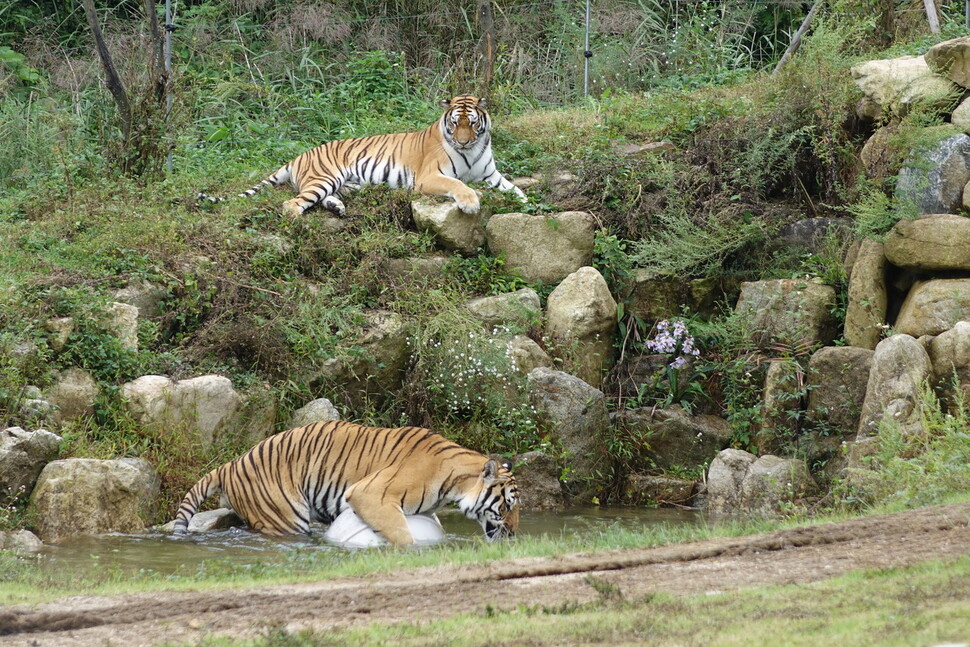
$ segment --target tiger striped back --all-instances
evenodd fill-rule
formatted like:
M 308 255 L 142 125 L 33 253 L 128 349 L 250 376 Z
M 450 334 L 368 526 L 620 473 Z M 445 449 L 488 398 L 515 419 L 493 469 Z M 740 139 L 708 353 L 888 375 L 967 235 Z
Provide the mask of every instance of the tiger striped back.
M 509 468 L 477 452 L 466 449 L 429 430 L 415 427 L 375 428 L 344 422 L 325 422 L 292 429 L 261 441 L 246 453 L 203 476 L 182 499 L 175 521 L 175 533 L 186 533 L 189 521 L 204 500 L 220 490 L 228 503 L 254 530 L 273 535 L 310 532 L 311 522 L 329 523 L 349 505 L 359 517 L 393 544 L 413 543 L 404 515 L 430 513 L 452 502 L 468 517 L 478 520 L 490 540 L 512 535 L 518 527 L 518 492 Z
M 446 111 L 438 121 L 423 131 L 380 135 L 329 142 L 303 153 L 239 196 L 251 196 L 266 186 L 278 186 L 289 181 L 299 194 L 283 204 L 283 211 L 297 216 L 318 203 L 342 216 L 346 208 L 338 196 L 342 188 L 364 184 L 386 184 L 395 188 L 414 188 L 423 193 L 451 197 L 465 213 L 478 213 L 480 206 L 478 194 L 464 183 L 480 181 L 503 191 L 512 191 L 523 202 L 527 201 L 525 194 L 510 182 L 497 170 L 491 146 L 490 119 L 483 100 L 469 95 L 462 95 L 441 102 Z M 203 193 L 200 198 L 218 201 Z

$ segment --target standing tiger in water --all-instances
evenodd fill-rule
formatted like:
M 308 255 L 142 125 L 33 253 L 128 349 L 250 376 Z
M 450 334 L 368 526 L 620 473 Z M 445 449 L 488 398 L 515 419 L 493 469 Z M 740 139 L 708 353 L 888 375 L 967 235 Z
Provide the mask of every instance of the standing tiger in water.
M 185 534 L 190 520 L 204 500 L 221 490 L 223 500 L 256 531 L 272 535 L 296 533 L 310 534 L 310 522 L 330 523 L 349 506 L 367 524 L 394 545 L 415 543 L 404 516 L 430 513 L 452 502 L 468 517 L 480 522 L 489 541 L 515 534 L 518 526 L 519 504 L 516 483 L 507 466 L 476 452 L 462 447 L 429 430 L 415 427 L 377 428 L 345 422 L 325 422 L 292 429 L 262 440 L 245 454 L 208 473 L 189 490 L 179 507 L 173 532 Z
M 283 203 L 283 212 L 298 216 L 319 202 L 326 208 L 343 217 L 346 208 L 337 195 L 343 186 L 384 183 L 394 188 L 413 188 L 424 194 L 452 197 L 463 212 L 473 214 L 480 210 L 479 195 L 464 182 L 481 181 L 503 191 L 513 191 L 522 202 L 528 201 L 525 194 L 505 178 L 496 168 L 491 147 L 490 118 L 485 109 L 486 101 L 466 94 L 440 102 L 447 109 L 438 121 L 423 131 L 380 135 L 328 142 L 300 155 L 255 186 L 239 195 L 249 197 L 267 185 L 278 186 L 289 180 L 298 192 L 298 196 Z M 200 198 L 218 201 L 203 193 Z

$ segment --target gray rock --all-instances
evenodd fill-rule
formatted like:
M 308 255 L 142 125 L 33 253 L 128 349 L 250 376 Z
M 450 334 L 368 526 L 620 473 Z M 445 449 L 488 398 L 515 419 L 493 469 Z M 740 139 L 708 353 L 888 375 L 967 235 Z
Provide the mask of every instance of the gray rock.
M 933 338 L 929 345 L 929 355 L 932 363 L 935 383 L 939 385 L 950 414 L 959 415 L 961 406 L 970 404 L 970 322 L 960 321 L 952 328 Z
M 765 383 L 762 392 L 762 417 L 757 434 L 754 439 L 754 444 L 760 454 L 775 453 L 789 453 L 798 430 L 796 415 L 803 410 L 801 383 L 804 379 L 804 373 L 796 361 L 779 360 L 770 362 L 765 377 Z
M 880 424 L 887 419 L 899 425 L 904 434 L 912 434 L 923 428 L 919 407 L 921 388 L 932 378 L 933 369 L 929 356 L 920 343 L 909 335 L 897 334 L 880 342 L 875 349 L 858 429 L 858 439 L 877 435 Z
M 438 203 L 423 199 L 412 202 L 412 212 L 415 224 L 419 230 L 431 232 L 438 244 L 445 249 L 467 254 L 472 254 L 485 244 L 485 233 L 480 214 L 467 214 L 461 211 L 455 202 Z
M 330 400 L 323 398 L 319 398 L 310 402 L 301 408 L 294 412 L 291 418 L 286 425 L 287 429 L 305 426 L 317 422 L 335 421 L 342 419 L 339 413 Z
M 404 321 L 398 314 L 386 311 L 374 311 L 367 313 L 367 324 L 363 335 L 347 344 L 355 351 L 341 354 L 324 362 L 311 382 L 311 387 L 331 390 L 335 401 L 343 407 L 344 402 L 352 408 L 361 407 L 370 400 L 382 402 L 391 397 L 400 390 L 410 358 L 407 332 Z
M 661 469 L 704 467 L 723 449 L 731 442 L 731 428 L 725 420 L 713 415 L 690 415 L 677 406 L 665 409 L 645 408 L 619 410 L 615 416 L 615 426 L 624 428 L 645 439 L 646 447 L 641 459 Z
M 946 138 L 930 150 L 919 154 L 915 159 L 909 160 L 899 174 L 896 189 L 896 195 L 901 201 L 913 202 L 918 214 L 938 214 L 957 213 L 962 205 L 962 194 L 964 188 L 970 180 L 970 136 L 960 133 Z
M 560 443 L 566 454 L 566 468 L 565 485 L 578 500 L 588 500 L 594 493 L 608 464 L 608 454 L 605 443 L 605 435 L 611 427 L 604 394 L 575 376 L 540 366 L 529 373 L 528 378 L 531 402 L 536 409 L 540 427 L 555 441 Z
M 970 279 L 940 279 L 915 283 L 909 291 L 897 317 L 895 328 L 898 333 L 919 337 L 926 335 L 937 335 L 953 327 L 958 321 L 970 319 Z
M 27 431 L 19 427 L 11 427 L 0 431 L 0 508 L 19 497 L 29 495 L 33 490 L 38 477 L 46 464 L 57 457 L 62 439 L 61 437 L 46 430 Z
M 818 426 L 822 426 L 840 442 L 845 437 L 856 434 L 869 379 L 874 350 L 849 346 L 839 347 L 822 347 L 812 355 L 808 367 L 807 382 L 809 391 L 807 413 L 808 419 Z
M 767 348 L 774 343 L 825 345 L 831 343 L 836 333 L 835 319 L 831 311 L 835 301 L 835 289 L 816 280 L 786 279 L 742 283 L 740 296 L 735 311 L 747 317 L 752 341 L 761 348 Z
M 867 239 L 862 242 L 853 264 L 848 289 L 848 299 L 844 330 L 844 338 L 849 345 L 873 350 L 883 334 L 886 321 L 888 298 L 886 279 L 886 261 L 882 243 Z
M 581 267 L 589 265 L 592 261 L 594 237 L 594 222 L 589 214 L 582 212 L 565 212 L 546 216 L 536 216 L 519 213 L 496 214 L 490 218 L 486 228 L 488 248 L 495 255 L 504 254 L 507 270 L 520 273 L 527 281 L 555 284 Z
M 556 345 L 557 355 L 564 360 L 564 366 L 573 374 L 596 387 L 601 385 L 605 374 L 613 364 L 613 349 L 617 326 L 617 306 L 602 275 L 592 267 L 583 267 L 566 277 L 549 296 L 546 310 L 547 320 L 545 333 Z
M 930 214 L 915 220 L 900 220 L 886 236 L 884 247 L 885 256 L 892 264 L 907 270 L 927 272 L 926 271 L 970 270 L 970 218 L 952 214 Z M 962 202 L 962 186 L 959 196 Z
M 521 505 L 524 510 L 561 510 L 564 506 L 564 496 L 559 478 L 561 470 L 561 466 L 556 458 L 539 451 L 533 451 L 515 457 L 513 471 L 521 498 Z
M 740 495 L 742 483 L 750 467 L 758 459 L 752 454 L 743 450 L 731 449 L 725 449 L 718 454 L 711 463 L 707 478 L 707 509 L 712 515 L 737 513 L 741 508 L 741 500 Z
M 100 388 L 93 376 L 88 371 L 78 368 L 69 368 L 59 374 L 56 378 L 54 383 L 48 390 L 46 395 L 47 399 L 55 408 L 52 416 L 54 423 L 63 424 L 85 416 L 93 415 L 95 401 L 100 392 Z
M 35 520 L 35 530 L 44 542 L 56 542 L 72 535 L 117 532 L 129 533 L 144 531 L 149 505 L 157 499 L 159 488 L 159 479 L 150 465 L 142 459 L 98 460 L 76 458 L 50 462 L 43 470 L 30 499 L 28 510 Z
M 0 531 L 0 550 L 10 551 L 18 555 L 30 555 L 39 551 L 43 548 L 43 544 L 37 536 L 28 530 L 19 530 L 15 531 L 7 532 Z
M 690 480 L 665 476 L 638 475 L 634 474 L 627 479 L 625 497 L 629 502 L 638 504 L 649 503 L 659 505 L 667 505 L 686 506 L 691 504 L 696 483 Z
M 925 60 L 929 68 L 938 74 L 945 77 L 964 88 L 970 89 L 970 37 L 964 36 L 939 43 L 930 48 L 925 55 Z
M 155 318 L 162 314 L 162 303 L 168 295 L 167 289 L 143 279 L 131 278 L 126 287 L 115 292 L 114 296 L 115 300 L 138 308 L 138 316 L 145 318 Z
M 770 455 L 764 455 L 751 464 L 741 484 L 740 499 L 742 507 L 745 512 L 767 516 L 785 512 L 786 507 L 794 505 L 808 497 L 813 496 L 818 493 L 818 487 L 803 460 L 782 458 Z
M 906 114 L 914 104 L 941 105 L 955 88 L 949 80 L 940 77 L 930 69 L 924 56 L 905 56 L 900 58 L 868 61 L 853 66 L 850 71 L 853 80 L 875 109 L 870 112 L 875 116 L 882 116 L 886 111 L 898 114 Z
M 552 359 L 539 344 L 526 335 L 515 335 L 508 342 L 506 352 L 513 369 L 523 374 L 527 374 L 537 367 L 553 367 L 554 363 Z
M 792 506 L 801 505 L 806 498 L 817 494 L 818 488 L 804 461 L 768 455 L 757 458 L 752 454 L 740 450 L 726 449 L 715 458 L 709 471 L 707 484 L 708 510 L 711 514 L 731 514 L 742 513 L 769 516 L 784 512 Z
M 541 318 L 542 312 L 540 299 L 537 293 L 530 288 L 524 288 L 514 292 L 477 298 L 466 303 L 466 307 L 472 315 L 483 322 L 488 329 L 512 326 L 519 328 L 527 327 L 535 323 Z

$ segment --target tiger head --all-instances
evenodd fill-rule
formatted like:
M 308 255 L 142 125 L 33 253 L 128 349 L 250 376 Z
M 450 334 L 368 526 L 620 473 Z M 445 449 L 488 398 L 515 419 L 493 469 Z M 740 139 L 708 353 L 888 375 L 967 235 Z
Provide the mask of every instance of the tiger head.
M 493 541 L 503 538 L 514 536 L 519 526 L 519 500 L 516 483 L 507 463 L 500 465 L 497 461 L 489 459 L 484 465 L 481 475 L 481 488 L 477 496 L 472 492 L 466 501 L 471 505 L 458 504 L 467 517 L 477 520 L 481 525 L 488 540 Z
M 462 150 L 472 148 L 478 144 L 482 136 L 487 133 L 489 126 L 489 119 L 486 110 L 486 100 L 468 95 L 461 95 L 449 100 L 445 99 L 441 103 L 446 109 L 440 121 L 442 135 L 448 143 L 457 149 Z

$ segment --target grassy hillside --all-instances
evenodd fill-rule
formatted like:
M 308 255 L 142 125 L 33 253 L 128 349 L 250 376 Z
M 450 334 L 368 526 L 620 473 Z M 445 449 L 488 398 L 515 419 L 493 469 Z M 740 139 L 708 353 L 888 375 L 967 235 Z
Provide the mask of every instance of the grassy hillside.
M 542 445 L 536 429 L 517 398 L 489 398 L 462 410 L 449 405 L 454 384 L 437 380 L 434 367 L 466 368 L 489 349 L 462 356 L 444 356 L 442 340 L 462 338 L 476 326 L 459 307 L 465 300 L 527 285 L 488 253 L 450 259 L 443 275 L 404 279 L 390 275 L 386 261 L 435 252 L 431 237 L 415 230 L 409 216 L 409 193 L 372 186 L 348 197 L 346 226 L 336 231 L 320 208 L 298 219 L 279 214 L 288 189 L 211 206 L 194 200 L 199 191 L 228 196 L 250 186 L 302 151 L 330 139 L 425 127 L 438 117 L 437 100 L 467 89 L 482 90 L 480 61 L 468 54 L 478 40 L 470 21 L 440 21 L 424 40 L 398 23 L 381 38 L 373 7 L 349 1 L 318 6 L 341 19 L 298 15 L 312 6 L 299 3 L 192 2 L 181 5 L 173 46 L 172 111 L 167 117 L 148 70 L 145 22 L 137 3 L 115 3 L 98 13 L 131 101 L 134 124 L 127 140 L 80 10 L 40 0 L 0 12 L 11 46 L 0 47 L 0 232 L 0 423 L 34 428 L 38 422 L 22 406 L 34 387 L 46 388 L 59 370 L 76 365 L 93 373 L 102 388 L 95 417 L 66 426 L 64 456 L 142 455 L 165 468 L 166 497 L 178 496 L 207 466 L 238 453 L 239 446 L 200 451 L 189 440 L 145 438 L 119 407 L 118 386 L 140 375 L 158 373 L 183 378 L 213 372 L 229 376 L 238 389 L 267 383 L 281 403 L 279 421 L 311 398 L 332 395 L 310 383 L 314 367 L 341 353 L 352 353 L 366 312 L 380 307 L 406 316 L 417 353 L 406 386 L 389 401 L 344 411 L 349 418 L 367 423 L 432 425 L 482 451 L 516 453 Z M 541 12 L 496 18 L 504 32 L 491 87 L 497 160 L 505 175 L 545 177 L 530 192 L 529 212 L 587 209 L 600 221 L 595 262 L 620 301 L 634 267 L 676 277 L 728 276 L 745 279 L 817 275 L 845 291 L 840 250 L 805 256 L 758 251 L 783 225 L 805 217 L 860 214 L 859 233 L 886 231 L 892 195 L 860 178 L 855 156 L 873 126 L 856 121 L 849 66 L 858 59 L 917 52 L 951 34 L 925 36 L 913 15 L 883 7 L 857 23 L 860 2 L 832 2 L 792 61 L 775 76 L 770 73 L 802 8 L 760 2 L 741 38 L 725 38 L 744 16 L 719 3 L 695 3 L 689 13 L 664 13 L 662 3 L 616 2 L 597 7 L 597 78 L 592 97 L 579 97 L 575 64 L 576 16 L 557 4 L 551 18 Z M 704 319 L 684 313 L 706 356 L 703 386 L 712 405 L 734 424 L 738 446 L 745 446 L 756 406 L 758 358 L 747 354 L 730 314 Z M 164 289 L 161 316 L 140 322 L 138 353 L 127 351 L 104 328 L 98 313 L 134 278 Z M 69 315 L 78 323 L 66 351 L 54 351 L 45 321 Z M 624 317 L 630 353 L 639 349 L 654 323 Z M 384 2 L 381 16 L 432 14 L 431 7 Z M 485 191 L 485 206 L 493 213 L 521 208 L 505 196 Z M 659 140 L 674 146 L 660 155 L 623 152 Z M 647 391 L 637 404 L 663 402 L 668 393 Z M 921 112 L 902 121 L 923 125 L 939 117 Z M 614 447 L 619 471 L 627 453 L 621 438 Z M 547 180 L 562 172 L 577 178 L 564 186 Z M 48 35 L 35 27 L 42 17 L 56 26 Z M 955 32 L 961 23 L 954 13 L 943 25 Z M 551 286 L 532 286 L 545 298 Z M 687 53 L 710 52 L 702 61 Z

